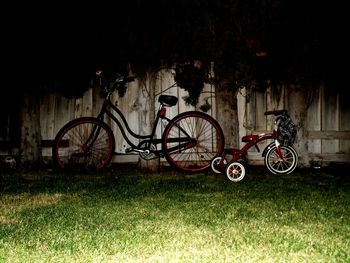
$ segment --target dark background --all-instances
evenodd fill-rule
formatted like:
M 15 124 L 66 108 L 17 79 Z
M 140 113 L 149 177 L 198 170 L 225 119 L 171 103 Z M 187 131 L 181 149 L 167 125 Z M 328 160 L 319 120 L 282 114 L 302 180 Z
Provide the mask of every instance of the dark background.
M 80 94 L 82 90 L 87 89 L 95 70 L 101 68 L 110 73 L 125 72 L 128 64 L 138 74 L 165 66 L 200 60 L 207 69 L 213 60 L 218 79 L 226 79 L 230 83 L 242 83 L 253 80 L 264 81 L 300 83 L 310 85 L 325 82 L 329 88 L 347 92 L 344 65 L 347 63 L 347 28 L 345 22 L 348 10 L 336 2 L 269 0 L 239 0 L 201 1 L 197 0 L 155 1 L 130 0 L 125 2 L 115 1 L 103 2 L 99 1 L 77 4 L 70 1 L 22 2 L 9 3 L 1 9 L 4 16 L 2 23 L 2 69 L 3 91 L 10 94 L 19 92 L 41 94 L 54 91 L 60 92 L 68 96 Z M 258 54 L 268 55 L 263 57 L 255 56 Z

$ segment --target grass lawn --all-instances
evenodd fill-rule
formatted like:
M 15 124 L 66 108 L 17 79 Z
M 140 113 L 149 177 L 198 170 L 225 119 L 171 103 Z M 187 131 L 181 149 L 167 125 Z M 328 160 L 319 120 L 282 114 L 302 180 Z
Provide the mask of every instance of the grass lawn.
M 0 196 L 0 262 L 186 262 L 350 262 L 350 177 L 347 170 L 333 172 L 329 170 L 314 171 L 300 170 L 286 176 L 269 175 L 262 169 L 252 168 L 240 183 L 232 183 L 222 175 L 215 175 L 211 172 L 192 175 L 172 172 L 159 174 L 146 174 L 116 170 L 98 174 L 80 174 L 72 175 L 47 172 L 31 172 L 3 175 Z

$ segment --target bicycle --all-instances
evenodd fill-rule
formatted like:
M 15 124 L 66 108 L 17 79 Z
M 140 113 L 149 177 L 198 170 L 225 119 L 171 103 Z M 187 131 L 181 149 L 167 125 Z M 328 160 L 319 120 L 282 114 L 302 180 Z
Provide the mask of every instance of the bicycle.
M 120 76 L 112 83 L 108 84 L 101 71 L 97 71 L 96 75 L 104 93 L 104 101 L 97 117 L 82 117 L 71 120 L 60 129 L 55 137 L 52 148 L 53 164 L 59 170 L 74 170 L 79 169 L 99 171 L 111 162 L 113 155 L 132 153 L 138 154 L 142 159 L 149 160 L 164 157 L 171 166 L 186 172 L 199 172 L 210 168 L 211 159 L 222 154 L 224 147 L 224 135 L 219 123 L 211 116 L 198 111 L 190 111 L 181 113 L 170 119 L 166 117 L 167 107 L 175 106 L 178 101 L 177 97 L 169 95 L 160 95 L 158 101 L 160 105 L 156 115 L 151 134 L 145 135 L 136 134 L 131 130 L 125 117 L 118 107 L 111 102 L 112 93 L 126 88 L 126 84 L 135 80 L 135 76 L 128 77 Z M 115 137 L 111 128 L 104 120 L 105 115 L 109 116 L 117 125 L 122 135 L 129 146 L 124 153 L 116 152 Z M 156 130 L 161 121 L 166 126 L 160 138 L 156 138 Z M 140 144 L 135 145 L 131 140 L 131 137 L 138 139 Z M 117 120 L 116 115 L 120 117 L 121 121 Z
M 245 163 L 248 150 L 254 146 L 259 153 L 260 150 L 257 144 L 265 140 L 273 139 L 274 141 L 267 145 L 263 151 L 262 155 L 264 158 L 264 164 L 272 174 L 289 174 L 293 172 L 297 166 L 298 162 L 298 155 L 296 151 L 292 146 L 296 135 L 296 128 L 289 116 L 287 110 L 274 110 L 265 112 L 265 115 L 275 115 L 274 128 L 272 132 L 264 133 L 257 135 L 248 135 L 242 137 L 242 142 L 247 143 L 240 149 L 224 149 L 222 156 L 214 157 L 211 162 L 211 168 L 213 172 L 218 174 L 225 173 L 229 180 L 235 182 L 239 182 L 245 177 L 246 171 L 243 163 Z M 232 155 L 231 160 L 227 161 L 227 155 Z

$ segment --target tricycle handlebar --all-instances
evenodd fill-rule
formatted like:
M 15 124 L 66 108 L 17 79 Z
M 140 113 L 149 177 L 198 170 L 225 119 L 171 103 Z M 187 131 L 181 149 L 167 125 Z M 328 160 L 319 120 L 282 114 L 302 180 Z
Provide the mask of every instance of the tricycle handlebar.
M 283 109 L 281 110 L 277 110 L 267 111 L 263 114 L 266 115 L 273 115 L 277 116 L 281 115 L 288 112 L 286 111 L 288 110 Z

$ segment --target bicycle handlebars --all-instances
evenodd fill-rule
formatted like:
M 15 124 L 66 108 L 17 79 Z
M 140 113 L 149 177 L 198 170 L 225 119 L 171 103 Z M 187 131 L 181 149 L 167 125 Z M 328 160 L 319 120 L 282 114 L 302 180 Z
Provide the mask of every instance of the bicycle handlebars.
M 130 82 L 134 81 L 136 78 L 136 76 L 130 76 L 126 77 L 121 75 L 118 75 L 117 79 L 114 81 L 110 89 L 111 90 L 117 89 L 127 83 Z M 101 70 L 97 70 L 96 73 L 95 73 L 98 78 L 100 78 L 102 84 L 103 82 L 107 87 L 106 82 L 106 81 L 103 76 L 103 71 Z
M 117 78 L 113 84 L 111 88 L 113 91 L 113 89 L 117 89 L 127 83 L 130 82 L 135 81 L 133 80 L 137 77 L 132 76 L 130 77 L 126 77 L 122 76 L 118 78 Z

